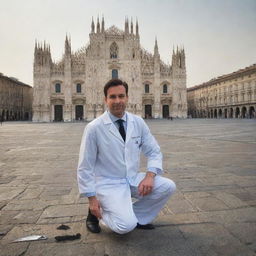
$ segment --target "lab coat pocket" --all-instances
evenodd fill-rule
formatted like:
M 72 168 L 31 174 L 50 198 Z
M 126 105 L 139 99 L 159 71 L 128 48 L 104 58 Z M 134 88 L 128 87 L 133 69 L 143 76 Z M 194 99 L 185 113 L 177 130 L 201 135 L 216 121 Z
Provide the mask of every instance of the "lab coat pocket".
M 131 141 L 132 145 L 131 144 L 132 148 L 132 151 L 134 156 L 136 156 L 137 155 L 138 157 L 140 152 L 142 140 L 140 136 L 134 136 Z

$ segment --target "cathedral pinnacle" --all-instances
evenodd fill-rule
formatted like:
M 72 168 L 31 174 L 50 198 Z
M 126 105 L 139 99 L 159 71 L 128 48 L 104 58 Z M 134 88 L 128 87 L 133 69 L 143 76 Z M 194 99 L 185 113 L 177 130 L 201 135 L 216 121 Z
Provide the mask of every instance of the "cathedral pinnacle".
M 138 21 L 136 17 L 136 36 L 140 35 L 139 34 L 139 30 Z
M 129 34 L 129 21 L 127 16 L 125 19 L 125 33 L 128 34 Z
M 70 36 L 69 39 L 66 33 L 65 46 L 65 55 L 69 56 L 70 54 L 71 56 L 71 40 Z
M 91 33 L 95 33 L 95 26 L 94 21 L 92 16 L 91 29 Z
M 133 34 L 133 21 L 131 17 L 131 34 Z
M 102 23 L 101 28 L 101 29 L 102 34 L 105 30 L 105 27 L 104 16 L 102 16 L 102 21 L 101 25 Z
M 37 40 L 35 40 L 35 51 L 36 51 L 38 47 L 37 42 Z
M 158 37 L 155 37 L 155 41 L 154 52 L 154 56 L 156 57 L 160 57 L 158 49 L 157 38 Z
M 99 15 L 97 18 L 97 33 L 100 33 L 100 28 Z
M 52 61 L 51 59 L 50 46 L 51 45 L 47 44 L 45 40 L 44 40 L 43 44 L 41 41 L 41 43 L 36 40 L 35 41 L 34 59 L 34 66 L 43 66 L 47 65 L 49 66 Z
M 184 46 L 180 47 L 177 46 L 176 50 L 175 52 L 175 48 L 173 48 L 172 63 L 172 67 L 175 68 L 179 68 L 186 69 L 185 58 L 185 53 Z

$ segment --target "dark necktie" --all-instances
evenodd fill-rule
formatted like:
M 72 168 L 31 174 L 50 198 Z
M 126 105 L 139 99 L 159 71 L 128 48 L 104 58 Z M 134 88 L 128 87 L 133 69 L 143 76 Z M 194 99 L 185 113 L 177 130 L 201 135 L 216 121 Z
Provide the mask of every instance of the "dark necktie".
M 126 137 L 126 134 L 123 123 L 125 121 L 121 119 L 119 119 L 116 121 L 119 125 L 119 131 L 124 141 L 125 141 Z

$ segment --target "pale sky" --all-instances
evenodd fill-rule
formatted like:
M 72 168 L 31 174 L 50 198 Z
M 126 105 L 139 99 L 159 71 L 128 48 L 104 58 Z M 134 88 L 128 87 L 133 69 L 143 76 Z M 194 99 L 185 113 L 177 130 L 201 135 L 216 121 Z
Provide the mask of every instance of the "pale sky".
M 119 0 L 0 0 L 0 72 L 8 76 L 17 78 L 21 81 L 33 86 L 33 57 L 35 40 L 48 42 L 51 47 L 52 58 L 59 61 L 64 51 L 64 41 L 67 32 L 71 37 L 72 52 L 77 50 L 89 42 L 92 15 L 95 21 L 98 15 L 105 17 L 105 29 L 115 24 L 119 29 L 124 29 L 125 16 L 132 17 L 134 22 L 138 17 L 141 46 L 153 53 L 155 36 L 157 37 L 159 50 L 161 58 L 165 63 L 171 63 L 172 48 L 178 46 L 184 46 L 186 55 L 187 79 L 187 87 L 194 86 L 218 76 L 229 73 L 256 63 L 256 0 Z

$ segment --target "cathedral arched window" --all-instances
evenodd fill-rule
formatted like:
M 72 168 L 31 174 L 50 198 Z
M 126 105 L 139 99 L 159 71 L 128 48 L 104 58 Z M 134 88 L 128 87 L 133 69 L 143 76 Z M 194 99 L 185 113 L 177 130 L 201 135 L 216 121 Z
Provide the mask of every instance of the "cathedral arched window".
M 163 91 L 164 95 L 166 93 L 168 93 L 168 88 L 167 84 L 164 84 L 163 87 Z
M 112 72 L 112 79 L 117 79 L 118 77 L 118 70 L 117 69 L 113 69 Z
M 81 93 L 82 92 L 81 85 L 79 82 L 77 85 L 76 83 L 76 91 L 77 93 Z
M 110 58 L 113 59 L 117 58 L 118 56 L 118 47 L 116 43 L 114 42 L 113 42 L 110 47 Z
M 145 93 L 149 93 L 149 84 L 145 84 L 144 87 L 144 89 Z
M 57 93 L 61 93 L 61 84 L 60 83 L 56 83 L 55 86 L 55 92 Z

